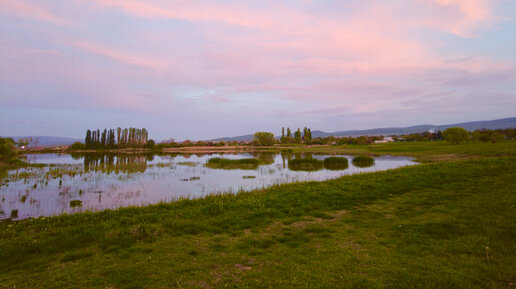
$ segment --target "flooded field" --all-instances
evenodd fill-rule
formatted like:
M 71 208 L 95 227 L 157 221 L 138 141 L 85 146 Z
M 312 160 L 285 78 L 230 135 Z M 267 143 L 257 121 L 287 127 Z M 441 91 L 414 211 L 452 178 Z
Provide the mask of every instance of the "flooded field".
M 0 185 L 0 219 L 22 219 L 32 217 L 47 216 L 85 211 L 94 211 L 131 206 L 139 206 L 171 201 L 181 198 L 196 198 L 212 194 L 229 193 L 266 187 L 276 184 L 304 181 L 320 181 L 350 174 L 385 170 L 415 164 L 410 158 L 385 156 L 372 159 L 357 158 L 347 155 L 322 155 L 307 153 L 302 154 L 282 153 L 239 154 L 146 155 L 84 154 L 77 155 L 63 154 L 36 154 L 27 156 L 27 161 L 31 163 L 46 164 L 41 168 L 28 168 L 11 171 Z

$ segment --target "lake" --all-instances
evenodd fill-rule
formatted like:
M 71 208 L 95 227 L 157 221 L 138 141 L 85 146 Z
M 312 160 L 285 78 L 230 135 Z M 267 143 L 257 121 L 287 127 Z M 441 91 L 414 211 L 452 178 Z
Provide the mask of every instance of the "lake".
M 27 155 L 27 161 L 36 164 L 46 164 L 41 168 L 33 167 L 11 171 L 0 185 L 0 219 L 20 219 L 86 211 L 96 211 L 131 206 L 140 206 L 162 202 L 168 202 L 183 198 L 197 198 L 212 194 L 233 193 L 267 187 L 278 184 L 306 181 L 322 181 L 346 175 L 392 169 L 415 164 L 411 158 L 386 156 L 376 157 L 370 162 L 353 162 L 354 155 L 329 155 L 306 153 L 302 154 L 284 153 L 236 153 L 234 154 L 170 154 L 158 155 L 118 154 L 40 154 Z

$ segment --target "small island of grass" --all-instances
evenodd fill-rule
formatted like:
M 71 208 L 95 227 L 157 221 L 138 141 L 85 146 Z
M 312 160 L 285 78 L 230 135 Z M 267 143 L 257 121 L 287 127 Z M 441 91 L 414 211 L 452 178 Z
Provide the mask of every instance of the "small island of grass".
M 330 170 L 344 170 L 348 168 L 349 167 L 348 160 L 347 158 L 343 157 L 331 157 L 324 159 L 323 164 L 324 162 L 324 168 Z
M 253 158 L 243 159 L 238 159 L 234 160 L 232 159 L 216 158 L 212 158 L 207 161 L 206 166 L 207 167 L 215 169 L 237 169 L 252 170 L 257 169 L 260 163 L 259 160 Z
M 375 162 L 374 158 L 367 156 L 358 156 L 354 158 L 353 159 L 353 165 L 360 168 L 364 168 L 372 166 Z
M 288 168 L 293 171 L 317 171 L 322 169 L 323 167 L 323 161 L 315 159 L 292 159 L 294 160 L 290 160 L 288 164 Z

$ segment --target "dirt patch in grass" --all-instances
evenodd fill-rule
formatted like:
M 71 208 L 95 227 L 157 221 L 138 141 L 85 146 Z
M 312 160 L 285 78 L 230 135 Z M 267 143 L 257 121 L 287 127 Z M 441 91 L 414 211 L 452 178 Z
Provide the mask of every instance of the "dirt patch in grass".
M 299 217 L 303 221 L 297 221 L 287 224 L 279 222 L 275 222 L 266 228 L 265 231 L 270 231 L 285 225 L 293 227 L 297 229 L 303 229 L 310 225 L 314 224 L 333 223 L 341 219 L 348 212 L 345 210 L 341 210 L 328 214 L 332 218 L 317 218 L 319 217 L 314 218 L 310 216 Z

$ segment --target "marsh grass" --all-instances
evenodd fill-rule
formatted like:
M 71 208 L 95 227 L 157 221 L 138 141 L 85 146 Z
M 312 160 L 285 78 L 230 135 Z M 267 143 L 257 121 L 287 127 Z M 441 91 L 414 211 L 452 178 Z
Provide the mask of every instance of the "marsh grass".
M 289 160 L 288 164 L 288 168 L 293 171 L 314 171 L 321 170 L 323 167 L 323 161 L 315 159 L 302 159 L 301 158 L 297 159 Z
M 12 211 L 11 209 L 10 218 L 14 219 L 18 218 L 18 209 L 13 209 Z
M 323 162 L 324 166 L 325 169 L 332 170 L 344 170 L 348 168 L 349 166 L 348 159 L 344 157 L 328 157 L 330 158 L 325 158 Z
M 516 152 L 506 143 L 475 147 L 469 144 L 454 146 L 436 144 L 407 144 L 408 153 L 426 161 L 444 160 L 441 156 L 453 154 L 456 161 L 429 163 L 380 172 L 347 176 L 328 181 L 287 184 L 250 192 L 220 195 L 148 206 L 15 221 L 0 221 L 0 288 L 242 288 L 512 288 L 516 278 L 514 263 L 516 256 L 516 157 L 510 156 Z M 397 145 L 389 145 L 371 150 L 402 151 Z
M 253 170 L 257 169 L 261 162 L 257 159 L 252 158 L 244 159 L 235 159 L 216 158 L 212 158 L 207 161 L 206 166 L 207 167 L 215 169 L 236 169 Z
M 73 200 L 69 202 L 70 206 L 70 207 L 74 208 L 72 207 L 81 207 L 82 205 L 82 201 L 80 200 Z
M 360 168 L 364 168 L 372 166 L 375 162 L 374 158 L 367 156 L 355 156 L 352 161 L 353 165 Z
M 516 209 L 516 188 L 513 181 L 516 177 L 516 158 L 489 159 L 418 165 L 389 171 L 347 176 L 333 180 L 282 185 L 246 193 L 209 196 L 203 199 L 185 200 L 139 208 L 127 208 L 54 217 L 0 222 L 0 287 L 65 287 L 71 283 L 76 287 L 111 287 L 168 288 L 171 280 L 180 280 L 181 287 L 193 287 L 200 282 L 212 288 L 237 287 L 300 287 L 308 288 L 385 287 L 407 288 L 417 284 L 421 288 L 451 287 L 456 288 L 506 288 L 516 277 L 513 260 L 516 256 Z M 489 247 L 487 259 L 485 247 Z
M 178 162 L 177 165 L 181 165 L 185 166 L 194 167 L 198 165 L 200 163 L 196 162 Z

